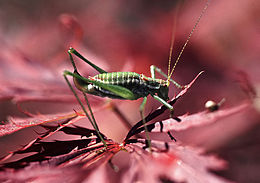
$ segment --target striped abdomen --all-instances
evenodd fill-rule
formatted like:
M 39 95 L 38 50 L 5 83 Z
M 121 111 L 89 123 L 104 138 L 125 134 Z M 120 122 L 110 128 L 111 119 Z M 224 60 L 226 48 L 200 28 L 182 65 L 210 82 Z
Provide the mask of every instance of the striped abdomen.
M 157 93 L 157 92 L 160 88 L 161 87 L 165 87 L 167 82 L 161 79 L 155 79 L 148 77 L 144 76 L 143 74 L 139 74 L 134 72 L 113 72 L 111 73 L 107 73 L 99 74 L 93 77 L 89 77 L 89 79 L 101 82 L 107 84 L 123 86 L 133 92 L 136 97 L 136 99 L 142 97 L 146 96 L 152 93 Z M 116 95 L 104 89 L 93 84 L 89 84 L 88 88 L 89 88 L 88 94 L 89 93 L 105 97 L 115 98 L 119 98 L 122 99 L 122 97 Z

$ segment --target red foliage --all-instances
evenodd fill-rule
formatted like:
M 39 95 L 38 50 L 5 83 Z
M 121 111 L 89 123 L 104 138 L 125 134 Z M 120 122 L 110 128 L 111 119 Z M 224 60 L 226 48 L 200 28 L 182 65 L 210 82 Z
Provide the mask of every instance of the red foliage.
M 129 160 L 128 170 L 119 174 L 121 178 L 117 177 L 118 180 L 122 179 L 122 182 L 133 182 L 137 181 L 152 182 L 164 181 L 191 182 L 205 182 L 210 180 L 210 182 L 227 182 L 223 179 L 221 179 L 208 172 L 207 169 L 224 169 L 225 163 L 212 156 L 203 155 L 202 151 L 178 143 L 161 141 L 152 141 L 152 154 L 145 150 L 147 147 L 146 140 L 140 139 L 130 139 L 130 137 L 143 131 L 142 123 L 138 122 L 131 130 L 122 144 L 118 144 L 112 140 L 108 140 L 103 134 L 103 136 L 107 142 L 107 148 L 102 144 L 95 131 L 80 127 L 67 127 L 85 115 L 76 115 L 70 116 L 62 117 L 65 121 L 56 126 L 43 126 L 47 131 L 20 149 L 13 152 L 3 158 L 2 161 L 6 161 L 14 155 L 34 152 L 34 154 L 15 161 L 3 164 L 1 168 L 4 170 L 0 175 L 0 180 L 25 181 L 33 180 L 40 181 L 49 181 L 49 179 L 57 181 L 70 181 L 71 174 L 62 175 L 61 171 L 55 169 L 61 169 L 65 171 L 68 169 L 73 172 L 77 169 L 81 170 L 77 174 L 73 175 L 73 180 L 95 180 L 102 174 L 102 180 L 112 179 L 107 171 L 104 171 L 104 164 L 110 164 L 116 171 L 116 166 L 112 164 L 111 160 L 113 156 L 123 150 L 129 152 Z M 231 109 L 224 112 L 220 111 L 212 113 L 200 113 L 189 116 L 177 118 L 180 123 L 177 126 L 176 120 L 170 119 L 160 122 L 153 123 L 148 125 L 149 132 L 168 132 L 172 130 L 182 130 L 190 128 L 195 125 L 200 126 L 214 122 L 229 115 L 235 114 L 249 106 L 244 105 L 238 108 Z M 87 139 L 68 140 L 48 142 L 42 141 L 57 132 L 61 132 L 72 135 L 79 135 Z M 166 106 L 162 106 L 146 117 L 147 122 L 166 110 Z M 185 94 L 196 78 L 170 102 L 172 105 L 184 94 Z M 51 175 L 47 180 L 44 173 L 39 173 L 42 167 L 42 172 L 50 171 L 55 174 Z M 12 173 L 7 170 L 10 169 L 18 169 Z M 51 121 L 59 121 L 60 117 Z M 8 133 L 15 132 L 9 130 L 4 135 Z M 45 124 L 51 120 L 46 120 Z M 23 129 L 29 125 L 24 125 Z M 26 172 L 30 170 L 30 175 Z M 32 125 L 38 125 L 37 123 Z

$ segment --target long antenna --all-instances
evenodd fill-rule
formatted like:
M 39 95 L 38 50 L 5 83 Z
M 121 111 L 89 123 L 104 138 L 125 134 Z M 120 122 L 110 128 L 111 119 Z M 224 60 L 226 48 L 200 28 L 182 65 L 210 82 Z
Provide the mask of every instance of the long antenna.
M 178 3 L 178 7 L 177 7 L 174 15 L 173 24 L 172 31 L 171 40 L 169 53 L 168 66 L 168 72 L 167 76 L 171 75 L 170 74 L 171 64 L 173 49 L 174 44 L 175 40 L 175 36 L 176 28 L 177 16 L 180 3 L 179 5 Z
M 209 5 L 210 0 L 207 0 L 207 2 L 202 11 L 194 26 L 187 39 L 180 52 L 172 69 L 171 73 L 169 75 L 169 67 L 168 70 L 168 76 L 167 81 L 169 82 L 175 68 L 178 62 L 179 61 L 182 54 L 190 39 L 193 33 L 201 19 Z M 171 43 L 170 52 L 169 58 L 169 62 L 170 62 L 172 55 L 172 49 L 173 43 Z M 172 39 L 173 41 L 173 38 Z M 169 64 L 170 66 L 170 63 Z

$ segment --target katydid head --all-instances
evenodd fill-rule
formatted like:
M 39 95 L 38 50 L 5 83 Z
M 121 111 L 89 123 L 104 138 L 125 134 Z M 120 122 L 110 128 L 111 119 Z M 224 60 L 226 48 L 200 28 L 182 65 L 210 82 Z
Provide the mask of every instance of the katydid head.
M 161 86 L 157 93 L 159 97 L 166 101 L 170 100 L 169 99 L 168 95 L 169 91 L 169 87 L 167 86 Z

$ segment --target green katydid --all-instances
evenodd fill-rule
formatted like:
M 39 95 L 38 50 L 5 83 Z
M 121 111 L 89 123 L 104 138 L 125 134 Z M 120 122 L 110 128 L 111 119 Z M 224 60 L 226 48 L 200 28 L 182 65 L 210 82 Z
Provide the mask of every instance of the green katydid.
M 148 95 L 150 95 L 155 99 L 167 107 L 172 113 L 173 107 L 169 104 L 167 102 L 169 98 L 168 94 L 170 82 L 171 82 L 178 88 L 185 88 L 185 86 L 182 86 L 173 80 L 171 78 L 174 70 L 184 50 L 199 22 L 202 16 L 205 12 L 208 6 L 209 0 L 205 6 L 188 37 L 179 54 L 171 71 L 170 70 L 171 56 L 172 58 L 173 38 L 175 36 L 172 36 L 169 59 L 168 72 L 168 76 L 160 70 L 160 69 L 153 65 L 150 68 L 151 74 L 151 78 L 144 75 L 133 72 L 113 72 L 109 73 L 105 71 L 85 58 L 78 52 L 75 49 L 71 48 L 68 51 L 72 65 L 73 65 L 74 71 L 73 73 L 69 71 L 64 71 L 64 75 L 65 79 L 78 101 L 81 107 L 88 118 L 97 132 L 100 138 L 106 147 L 106 143 L 100 134 L 100 133 L 93 114 L 87 99 L 86 93 L 103 97 L 115 98 L 116 99 L 135 100 L 143 97 L 143 101 L 140 107 L 140 113 L 143 120 L 147 140 L 149 148 L 151 148 L 151 144 L 144 118 L 144 110 Z M 75 64 L 72 54 L 78 57 L 99 72 L 100 74 L 94 76 L 86 78 L 80 75 Z M 72 76 L 76 88 L 82 91 L 89 109 L 91 116 L 88 114 L 86 110 L 69 81 L 67 75 Z M 155 72 L 159 73 L 163 76 L 168 80 L 156 79 Z

